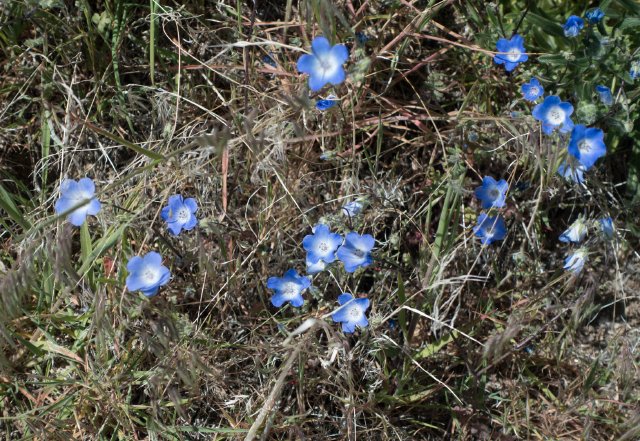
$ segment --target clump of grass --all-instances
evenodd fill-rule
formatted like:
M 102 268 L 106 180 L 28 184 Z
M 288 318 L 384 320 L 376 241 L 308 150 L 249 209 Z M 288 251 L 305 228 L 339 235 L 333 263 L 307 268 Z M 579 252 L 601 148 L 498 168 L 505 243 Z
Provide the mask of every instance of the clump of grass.
M 278 3 L 194 2 L 185 5 L 153 1 L 146 5 L 121 2 L 80 2 L 73 8 L 61 2 L 14 2 L 0 8 L 0 47 L 3 53 L 0 170 L 1 251 L 0 256 L 0 427 L 8 439 L 79 437 L 93 439 L 634 439 L 637 435 L 637 277 L 639 262 L 634 194 L 622 187 L 634 175 L 623 159 L 635 157 L 629 139 L 636 129 L 638 87 L 625 89 L 629 99 L 622 107 L 631 126 L 583 192 L 555 175 L 560 152 L 555 138 L 542 136 L 519 97 L 516 77 L 493 67 L 489 53 L 506 28 L 529 32 L 542 55 L 538 74 L 552 77 L 558 59 L 550 36 L 569 8 L 545 2 L 534 5 L 515 0 L 486 5 L 475 2 L 331 2 L 323 0 Z M 315 276 L 303 308 L 272 308 L 265 280 L 292 267 L 304 271 L 303 237 L 321 220 L 341 233 L 353 230 L 376 236 L 375 264 L 350 276 L 341 269 Z M 327 112 L 319 112 L 294 62 L 319 33 L 350 46 L 349 81 L 333 89 L 341 102 Z M 614 242 L 600 242 L 580 279 L 562 271 L 564 252 L 556 239 L 578 214 L 610 211 L 619 227 Z M 509 181 L 508 203 L 502 213 L 510 229 L 505 241 L 482 248 L 471 231 L 481 209 L 472 191 L 487 174 Z M 78 229 L 52 214 L 61 178 L 94 178 L 103 211 Z M 154 249 L 162 254 L 174 277 L 158 296 L 149 298 L 125 290 L 127 260 Z M 323 317 L 332 312 L 342 291 L 370 298 L 369 327 L 349 336 Z M 199 228 L 176 237 L 168 233 L 159 215 L 169 196 L 178 193 L 198 199 Z M 638 19 L 639 13 L 624 0 L 609 1 L 612 20 Z M 355 199 L 364 202 L 364 213 L 351 219 L 340 208 Z M 557 90 L 569 93 L 572 81 L 560 75 Z M 597 116 L 614 125 L 613 111 Z

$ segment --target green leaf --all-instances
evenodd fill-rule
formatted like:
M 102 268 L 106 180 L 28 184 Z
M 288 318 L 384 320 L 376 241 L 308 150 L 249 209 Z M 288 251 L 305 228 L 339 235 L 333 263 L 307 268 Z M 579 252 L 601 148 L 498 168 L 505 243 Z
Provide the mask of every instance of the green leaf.
M 563 29 L 561 25 L 547 18 L 533 12 L 529 12 L 525 20 L 531 24 L 539 27 L 549 35 L 558 36 L 564 38 L 564 33 Z

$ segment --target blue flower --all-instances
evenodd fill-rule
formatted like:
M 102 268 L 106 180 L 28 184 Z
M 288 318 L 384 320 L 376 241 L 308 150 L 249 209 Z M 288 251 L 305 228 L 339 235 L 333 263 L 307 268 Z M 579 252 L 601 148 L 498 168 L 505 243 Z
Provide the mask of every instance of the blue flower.
M 597 85 L 595 89 L 602 103 L 607 106 L 611 106 L 613 103 L 613 97 L 610 88 L 607 87 L 603 85 Z
M 579 33 L 584 27 L 584 20 L 577 16 L 571 15 L 563 26 L 564 34 L 567 37 L 571 38 L 576 37 Z
M 530 82 L 526 83 L 521 86 L 521 91 L 525 100 L 532 102 L 536 101 L 540 97 L 544 94 L 544 89 L 541 85 L 538 79 L 534 78 L 531 78 Z
M 578 160 L 587 170 L 593 166 L 596 161 L 606 153 L 606 147 L 604 141 L 604 132 L 596 128 L 588 128 L 583 125 L 576 125 L 572 132 L 568 148 L 568 152 Z
M 336 251 L 342 243 L 342 235 L 335 233 L 331 233 L 328 227 L 323 224 L 318 224 L 312 229 L 313 235 L 306 235 L 303 239 L 303 247 L 307 252 L 307 260 L 314 264 L 321 260 L 326 263 L 330 263 L 334 261 Z
M 506 226 L 502 216 L 490 217 L 483 213 L 481 213 L 478 219 L 478 223 L 473 229 L 474 234 L 481 239 L 481 243 L 484 245 L 488 245 L 496 241 L 504 239 L 506 235 Z
M 346 235 L 344 244 L 340 246 L 336 254 L 339 260 L 343 262 L 346 272 L 351 273 L 355 272 L 357 268 L 368 266 L 373 263 L 373 259 L 370 253 L 375 244 L 374 237 L 368 234 L 360 235 L 354 232 L 351 232 Z
M 586 169 L 583 165 L 579 163 L 574 163 L 577 161 L 571 161 L 571 163 L 564 162 L 560 165 L 558 169 L 558 173 L 566 179 L 576 183 L 580 184 L 584 183 L 584 173 Z
M 562 133 L 568 132 L 573 128 L 574 124 L 570 117 L 574 110 L 572 105 L 567 102 L 562 102 L 558 96 L 552 95 L 546 97 L 542 103 L 536 105 L 532 110 L 532 114 L 535 119 L 542 122 L 542 129 L 545 134 L 551 134 L 555 128 L 559 128 Z
M 508 184 L 505 180 L 496 181 L 492 176 L 484 176 L 481 187 L 477 187 L 475 191 L 475 195 L 482 203 L 481 207 L 485 209 L 494 208 L 501 208 L 505 206 L 505 200 Z
M 371 304 L 367 298 L 359 298 L 355 299 L 350 293 L 344 293 L 338 297 L 338 302 L 341 306 L 337 311 L 332 314 L 332 319 L 338 323 L 342 323 L 342 329 L 344 333 L 354 333 L 356 326 L 363 328 L 369 325 L 365 312 Z
M 198 208 L 196 201 L 192 198 L 183 199 L 181 195 L 177 194 L 169 197 L 167 206 L 162 209 L 161 214 L 162 219 L 166 221 L 172 234 L 177 235 L 183 230 L 191 230 L 197 225 L 198 221 L 195 215 Z
M 159 287 L 167 284 L 170 278 L 170 272 L 168 268 L 162 265 L 162 256 L 153 250 L 142 257 L 138 256 L 131 258 L 127 264 L 127 270 L 129 274 L 126 279 L 126 286 L 129 291 L 140 291 L 146 296 L 152 296 L 158 293 Z
M 640 60 L 633 61 L 630 69 L 629 74 L 632 80 L 634 80 L 640 77 Z
M 370 39 L 371 41 L 371 37 L 367 36 L 365 33 L 361 32 L 356 32 L 355 35 L 356 41 L 361 45 L 365 45 Z
M 332 47 L 329 42 L 325 37 L 316 37 L 312 42 L 312 55 L 304 54 L 298 59 L 297 68 L 299 72 L 309 74 L 309 86 L 312 91 L 318 91 L 327 84 L 339 85 L 346 79 L 346 75 L 342 65 L 348 60 L 348 50 L 346 46 L 339 44 Z
M 613 222 L 611 217 L 607 217 L 599 219 L 601 230 L 607 239 L 611 240 L 614 236 L 614 229 Z
M 363 204 L 357 201 L 351 201 L 343 206 L 342 209 L 343 214 L 344 214 L 349 217 L 354 217 L 358 215 L 362 210 L 363 208 Z
M 271 54 L 267 54 L 262 57 L 263 64 L 264 63 L 272 67 L 277 68 L 277 64 L 275 60 Z
M 588 10 L 585 15 L 589 23 L 593 25 L 598 23 L 603 19 L 605 15 L 603 11 L 599 8 L 595 8 Z
M 568 242 L 578 243 L 582 241 L 587 233 L 588 229 L 587 226 L 582 217 L 579 217 L 568 229 L 563 232 L 559 238 L 560 242 L 570 243 Z
M 507 72 L 511 72 L 518 64 L 527 61 L 528 59 L 524 45 L 524 41 L 523 37 L 516 33 L 510 40 L 501 37 L 496 44 L 497 51 L 501 53 L 494 55 L 494 62 L 497 64 L 504 64 Z
M 318 260 L 316 263 L 312 263 L 307 257 L 306 261 L 306 265 L 307 273 L 311 275 L 312 275 L 316 274 L 325 270 L 327 264 L 322 260 Z
M 311 285 L 309 278 L 299 275 L 295 269 L 290 269 L 281 277 L 270 277 L 267 281 L 267 288 L 274 290 L 275 294 L 271 298 L 271 303 L 276 307 L 280 307 L 286 302 L 290 302 L 291 305 L 295 307 L 299 307 L 303 305 L 304 301 L 301 294 Z
M 566 258 L 564 262 L 565 264 L 563 268 L 576 274 L 580 273 L 584 266 L 586 259 L 588 253 L 586 249 L 580 248 L 571 255 Z
M 84 177 L 78 181 L 67 179 L 63 180 L 60 186 L 60 197 L 54 207 L 56 214 L 60 215 L 67 212 L 67 218 L 72 225 L 77 226 L 81 226 L 85 221 L 87 215 L 97 215 L 101 208 L 101 204 L 95 197 L 95 186 L 93 181 L 89 178 Z
M 331 94 L 325 99 L 318 99 L 316 102 L 316 109 L 320 111 L 324 111 L 335 106 L 339 101 L 335 95 Z

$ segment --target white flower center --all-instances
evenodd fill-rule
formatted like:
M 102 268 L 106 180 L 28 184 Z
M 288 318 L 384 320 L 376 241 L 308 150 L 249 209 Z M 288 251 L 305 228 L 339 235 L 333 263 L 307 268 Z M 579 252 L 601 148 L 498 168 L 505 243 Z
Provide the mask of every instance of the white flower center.
M 356 257 L 361 258 L 362 258 L 365 256 L 365 252 L 364 251 L 357 248 L 355 248 L 353 249 L 353 253 Z
M 299 292 L 298 286 L 296 283 L 290 282 L 285 282 L 282 286 L 281 290 L 282 294 L 285 298 L 290 299 L 297 296 Z
M 349 308 L 348 313 L 349 320 L 353 322 L 358 320 L 362 318 L 363 312 L 357 305 L 354 305 Z
M 160 273 L 158 269 L 154 267 L 148 266 L 143 269 L 143 271 L 141 277 L 145 282 L 148 285 L 152 285 L 158 282 L 158 281 L 160 277 Z
M 176 213 L 176 218 L 178 222 L 182 223 L 186 223 L 189 219 L 190 215 L 190 211 L 185 207 L 180 208 Z
M 509 50 L 506 56 L 507 59 L 511 62 L 516 62 L 520 59 L 521 55 L 521 51 L 518 49 L 514 48 L 510 50 Z
M 586 140 L 580 140 L 582 141 L 578 142 L 578 147 L 579 151 L 583 154 L 588 153 L 591 151 L 592 147 L 590 143 Z
M 317 56 L 318 62 L 320 66 L 322 77 L 326 77 L 331 76 L 335 73 L 339 66 L 334 57 L 329 54 L 322 56 Z
M 530 95 L 535 96 L 539 94 L 539 90 L 537 86 L 533 86 L 530 90 Z
M 497 188 L 493 187 L 489 192 L 489 196 L 490 195 L 492 199 L 496 199 L 500 196 L 500 192 Z
M 317 247 L 322 253 L 326 253 L 329 249 L 329 245 L 325 242 L 319 242 L 317 246 Z
M 547 116 L 549 123 L 553 125 L 559 125 L 563 123 L 565 119 L 565 113 L 559 106 L 555 106 L 548 110 Z

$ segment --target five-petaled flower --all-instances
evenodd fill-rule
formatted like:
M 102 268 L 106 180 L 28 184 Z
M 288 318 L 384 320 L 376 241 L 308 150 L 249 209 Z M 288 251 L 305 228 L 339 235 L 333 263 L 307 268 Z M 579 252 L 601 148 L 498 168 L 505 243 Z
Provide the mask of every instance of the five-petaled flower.
M 570 243 L 568 242 L 578 243 L 582 241 L 587 233 L 588 229 L 583 217 L 578 217 L 567 230 L 566 230 L 560 235 L 559 239 L 561 242 Z
M 195 215 L 198 208 L 196 201 L 192 198 L 183 199 L 181 195 L 177 194 L 169 197 L 167 206 L 162 209 L 161 214 L 162 219 L 167 222 L 169 231 L 174 235 L 178 235 L 183 229 L 188 231 L 192 229 L 197 225 L 198 221 Z
M 343 214 L 349 217 L 354 217 L 358 215 L 362 210 L 363 208 L 363 204 L 357 201 L 351 201 L 343 206 L 342 209 Z
M 603 19 L 605 15 L 603 11 L 599 8 L 592 8 L 586 12 L 585 16 L 587 19 L 589 23 L 593 25 L 598 23 Z
M 600 227 L 602 232 L 606 238 L 610 240 L 614 237 L 614 229 L 613 222 L 611 217 L 600 218 L 599 221 Z
M 67 212 L 67 218 L 72 225 L 77 226 L 81 226 L 85 221 L 87 215 L 97 215 L 101 208 L 101 204 L 95 197 L 95 186 L 93 181 L 89 178 L 85 177 L 77 181 L 70 179 L 63 180 L 60 186 L 60 197 L 54 207 L 56 214 L 60 215 Z
M 531 78 L 530 82 L 526 83 L 521 86 L 521 91 L 525 100 L 532 102 L 536 101 L 540 97 L 544 94 L 544 89 L 537 78 Z
M 285 302 L 289 302 L 293 307 L 299 307 L 303 305 L 304 301 L 302 294 L 306 289 L 310 287 L 311 283 L 310 279 L 304 276 L 300 276 L 295 269 L 290 269 L 281 277 L 270 277 L 267 281 L 267 288 L 275 291 L 275 294 L 271 298 L 271 303 L 276 307 L 281 307 Z
M 127 264 L 127 270 L 129 274 L 126 280 L 126 286 L 129 291 L 140 291 L 147 297 L 157 294 L 160 287 L 167 284 L 171 275 L 169 269 L 162 265 L 162 256 L 153 250 L 142 257 L 138 256 L 131 258 Z
M 571 38 L 576 37 L 579 33 L 584 27 L 584 20 L 577 16 L 571 15 L 563 26 L 564 34 L 567 37 Z
M 351 232 L 346 235 L 344 244 L 341 245 L 336 254 L 339 260 L 343 262 L 346 272 L 351 273 L 355 272 L 357 268 L 369 266 L 374 261 L 371 255 L 371 251 L 376 243 L 372 235 L 366 234 L 360 235 L 354 232 Z
M 497 64 L 504 64 L 506 71 L 511 72 L 520 63 L 527 61 L 528 59 L 524 45 L 524 41 L 523 37 L 516 33 L 509 41 L 505 38 L 500 38 L 496 44 L 496 48 L 499 53 L 494 56 L 494 62 Z
M 318 99 L 315 106 L 317 110 L 321 111 L 325 111 L 335 106 L 339 101 L 335 95 L 331 94 L 325 99 Z
M 475 195 L 482 203 L 482 209 L 497 208 L 501 208 L 505 206 L 506 193 L 508 189 L 508 183 L 503 179 L 497 182 L 492 176 L 484 176 L 481 186 L 476 188 Z
M 574 124 L 570 117 L 574 110 L 572 105 L 567 102 L 562 102 L 558 96 L 552 95 L 546 97 L 543 102 L 536 105 L 532 110 L 532 114 L 535 119 L 542 122 L 542 129 L 545 134 L 551 134 L 555 128 L 559 128 L 562 133 L 568 132 L 573 128 Z
M 309 86 L 312 91 L 316 92 L 323 88 L 326 84 L 339 85 L 347 78 L 343 66 L 349 56 L 347 46 L 340 44 L 332 46 L 325 37 L 315 37 L 311 44 L 312 48 L 312 54 L 304 54 L 298 59 L 297 68 L 299 72 L 309 74 Z
M 600 100 L 603 104 L 607 106 L 611 106 L 613 103 L 613 97 L 610 88 L 603 85 L 597 85 L 595 89 L 597 94 L 598 94 Z
M 369 325 L 366 317 L 365 312 L 369 307 L 370 303 L 367 298 L 354 298 L 350 293 L 344 293 L 338 297 L 338 302 L 341 307 L 332 314 L 332 319 L 338 323 L 342 323 L 342 329 L 344 333 L 351 333 L 355 332 L 356 326 L 363 328 Z
M 474 234 L 481 239 L 481 243 L 484 245 L 489 245 L 496 241 L 504 239 L 507 231 L 505 222 L 502 216 L 488 216 L 482 212 L 478 218 L 478 223 L 473 229 Z
M 330 232 L 329 227 L 323 224 L 319 224 L 312 228 L 313 235 L 305 235 L 302 242 L 303 247 L 307 252 L 307 260 L 314 264 L 321 260 L 327 263 L 332 263 L 335 259 L 335 252 L 342 243 L 343 239 L 340 234 Z
M 596 128 L 588 128 L 583 125 L 576 125 L 572 132 L 568 148 L 568 152 L 578 160 L 587 170 L 593 166 L 596 161 L 606 153 L 606 147 L 604 141 L 604 132 Z
M 580 184 L 584 183 L 584 173 L 586 170 L 586 168 L 575 160 L 570 161 L 562 163 L 558 168 L 558 173 L 566 179 L 576 183 Z
M 588 252 L 585 248 L 580 248 L 572 254 L 566 258 L 564 262 L 565 264 L 563 268 L 576 274 L 580 273 L 584 266 Z

